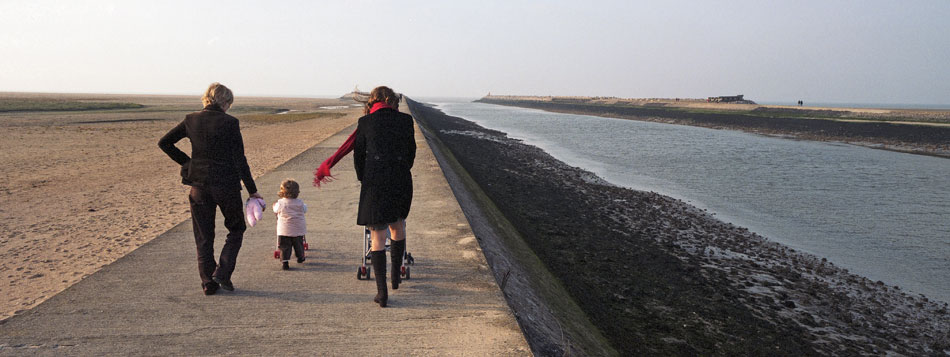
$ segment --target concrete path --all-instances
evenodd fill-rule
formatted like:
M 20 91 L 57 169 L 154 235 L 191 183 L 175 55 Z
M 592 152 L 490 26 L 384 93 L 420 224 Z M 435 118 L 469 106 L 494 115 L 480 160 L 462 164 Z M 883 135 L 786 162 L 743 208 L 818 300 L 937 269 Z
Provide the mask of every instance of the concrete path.
M 269 213 L 256 227 L 248 228 L 233 279 L 236 292 L 220 290 L 216 296 L 203 296 L 198 277 L 191 221 L 186 221 L 26 313 L 11 318 L 0 324 L 0 355 L 292 355 L 530 355 L 530 350 L 487 265 L 475 238 L 421 133 L 416 131 L 418 151 L 413 173 L 415 198 L 408 222 L 408 250 L 415 258 L 410 280 L 405 280 L 398 291 L 390 291 L 389 307 L 384 309 L 374 303 L 375 282 L 356 279 L 362 253 L 362 229 L 354 224 L 359 190 L 350 156 L 340 162 L 333 171 L 338 180 L 319 190 L 311 186 L 313 169 L 337 148 L 354 127 L 348 128 L 256 180 L 269 206 L 274 202 L 281 180 L 292 177 L 303 185 L 301 197 L 308 205 L 308 259 L 303 265 L 292 261 L 290 271 L 282 271 L 273 256 L 276 240 L 274 215 Z M 219 213 L 216 252 L 220 252 L 225 232 Z

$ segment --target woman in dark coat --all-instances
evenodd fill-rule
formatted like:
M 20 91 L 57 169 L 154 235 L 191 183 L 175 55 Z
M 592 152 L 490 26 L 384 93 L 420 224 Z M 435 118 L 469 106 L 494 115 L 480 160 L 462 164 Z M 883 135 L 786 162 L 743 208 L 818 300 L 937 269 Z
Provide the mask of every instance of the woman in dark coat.
M 406 244 L 405 220 L 410 210 L 412 195 L 412 179 L 410 170 L 414 161 L 416 148 L 412 116 L 398 111 L 399 97 L 389 87 L 381 86 L 371 91 L 366 107 L 366 115 L 360 118 L 354 137 L 353 147 L 355 168 L 361 186 L 357 224 L 367 226 L 371 233 L 371 260 L 376 278 L 377 294 L 374 300 L 382 307 L 386 307 L 387 301 L 385 241 L 391 238 L 392 278 L 392 288 L 397 289 L 400 282 L 400 269 Z
M 225 113 L 230 108 L 233 101 L 233 94 L 228 88 L 218 83 L 212 83 L 201 98 L 205 109 L 187 115 L 185 119 L 161 138 L 158 145 L 164 152 L 181 166 L 182 183 L 191 186 L 189 197 L 194 234 L 197 247 L 198 269 L 205 295 L 212 295 L 221 287 L 230 291 L 234 290 L 231 278 L 246 228 L 243 212 L 243 203 L 240 192 L 242 180 L 250 196 L 260 198 L 246 159 L 238 119 Z M 215 216 L 217 207 L 221 209 L 228 234 L 218 262 L 214 259 Z M 190 157 L 174 145 L 185 137 L 190 139 L 192 153 Z

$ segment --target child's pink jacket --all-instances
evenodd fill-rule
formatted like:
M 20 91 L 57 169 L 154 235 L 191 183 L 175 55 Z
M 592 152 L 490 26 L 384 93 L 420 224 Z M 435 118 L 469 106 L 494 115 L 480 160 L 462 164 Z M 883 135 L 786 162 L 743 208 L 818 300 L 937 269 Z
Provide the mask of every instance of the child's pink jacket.
M 280 198 L 273 206 L 273 210 L 277 215 L 277 223 L 276 228 L 278 236 L 288 236 L 293 237 L 306 235 L 306 219 L 305 214 L 307 211 L 307 205 L 303 203 L 300 199 Z

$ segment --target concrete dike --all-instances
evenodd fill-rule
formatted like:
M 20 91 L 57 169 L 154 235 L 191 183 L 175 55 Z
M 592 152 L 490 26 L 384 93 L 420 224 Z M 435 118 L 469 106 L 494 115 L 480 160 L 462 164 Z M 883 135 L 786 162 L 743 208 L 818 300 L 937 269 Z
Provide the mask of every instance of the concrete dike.
M 451 151 L 428 125 L 425 113 L 419 111 L 424 104 L 409 100 L 409 105 L 445 175 L 480 244 L 495 277 L 535 353 L 539 355 L 614 355 L 618 354 L 571 297 L 560 281 L 545 266 L 524 240 L 518 230 L 504 215 L 459 162 Z

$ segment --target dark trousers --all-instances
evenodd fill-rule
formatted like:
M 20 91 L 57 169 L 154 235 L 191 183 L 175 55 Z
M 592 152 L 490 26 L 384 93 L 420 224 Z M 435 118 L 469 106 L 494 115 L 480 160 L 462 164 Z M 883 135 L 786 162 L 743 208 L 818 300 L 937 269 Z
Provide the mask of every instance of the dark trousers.
M 278 247 L 281 253 L 281 261 L 289 261 L 291 254 L 291 249 L 293 249 L 296 257 L 299 261 L 304 260 L 305 256 L 303 244 L 303 236 L 299 236 L 293 237 L 280 235 Z
M 210 187 L 192 187 L 189 197 L 194 234 L 197 250 L 198 270 L 203 285 L 210 283 L 213 276 L 225 280 L 230 280 L 243 239 L 243 234 L 246 229 L 243 214 L 243 204 L 239 190 Z M 228 233 L 225 244 L 220 255 L 219 264 L 215 264 L 214 253 L 215 219 L 216 207 L 220 207 Z

